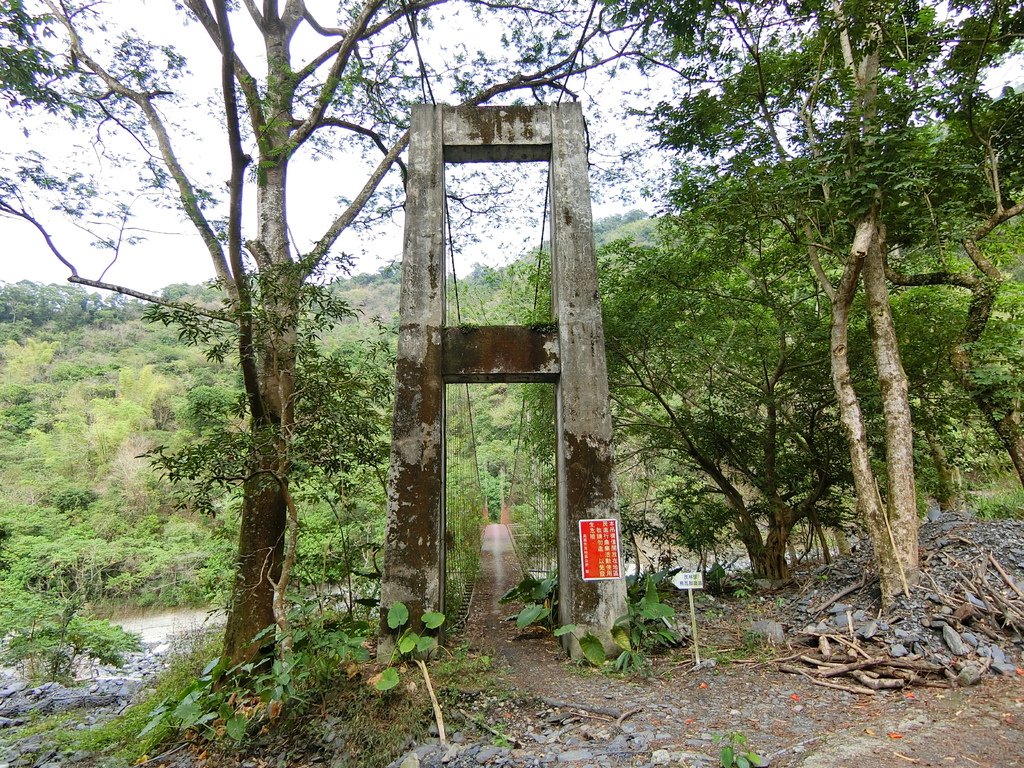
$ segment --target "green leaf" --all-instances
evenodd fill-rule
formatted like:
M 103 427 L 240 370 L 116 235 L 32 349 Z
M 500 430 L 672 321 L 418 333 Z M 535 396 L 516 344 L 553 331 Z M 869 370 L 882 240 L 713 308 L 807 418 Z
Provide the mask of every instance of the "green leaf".
M 375 684 L 375 688 L 380 691 L 387 691 L 395 687 L 399 681 L 398 671 L 391 667 L 389 667 L 383 671 L 380 678 Z
M 410 653 L 416 646 L 421 637 L 416 633 L 409 631 L 402 635 L 398 642 L 398 649 L 400 653 L 405 654 Z
M 445 614 L 438 612 L 428 612 L 423 614 L 422 620 L 426 628 L 433 630 L 441 626 L 445 620 Z
M 629 651 L 633 649 L 630 640 L 628 628 L 617 624 L 611 628 L 611 634 L 612 638 L 618 647 L 625 651 Z
M 225 722 L 225 728 L 227 735 L 237 742 L 242 741 L 245 737 L 248 721 L 245 716 L 236 714 Z
M 194 726 L 199 720 L 203 714 L 203 710 L 191 693 L 187 696 L 178 704 L 173 713 L 173 717 L 179 721 L 179 727 L 184 730 Z
M 641 603 L 640 610 L 641 615 L 649 619 L 669 618 L 675 615 L 675 611 L 671 606 L 664 603 L 645 603 Z
M 561 637 L 561 636 L 575 632 L 576 628 L 576 624 L 568 624 L 560 626 L 553 631 L 553 635 L 556 637 Z
M 723 768 L 733 768 L 734 764 L 734 752 L 732 746 L 727 745 L 722 747 L 720 754 L 720 763 Z
M 603 645 L 600 639 L 589 632 L 579 639 L 579 643 L 586 659 L 593 665 L 598 667 L 603 666 L 607 658 Z
M 744 754 L 738 754 L 735 759 L 735 765 L 739 768 L 751 768 L 751 763 Z
M 524 628 L 545 618 L 550 614 L 550 610 L 544 606 L 539 604 L 529 604 L 517 615 L 516 623 L 519 628 Z
M 434 647 L 435 643 L 434 638 L 427 636 L 422 636 L 417 640 L 416 647 L 416 652 L 422 653 L 429 650 Z
M 387 617 L 387 623 L 389 627 L 394 630 L 404 625 L 408 622 L 409 616 L 408 608 L 401 602 L 395 602 L 389 609 Z

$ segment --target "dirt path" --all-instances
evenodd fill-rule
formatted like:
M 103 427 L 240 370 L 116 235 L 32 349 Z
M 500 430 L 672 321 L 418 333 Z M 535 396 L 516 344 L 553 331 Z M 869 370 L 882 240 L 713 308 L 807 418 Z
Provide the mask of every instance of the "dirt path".
M 739 732 L 772 765 L 805 768 L 861 768 L 865 766 L 984 766 L 990 768 L 1024 766 L 1024 680 L 990 677 L 976 687 L 960 690 L 926 688 L 867 696 L 821 688 L 798 676 L 780 673 L 771 663 L 727 663 L 693 673 L 687 652 L 657 662 L 650 677 L 618 678 L 568 663 L 555 640 L 543 633 L 516 630 L 515 623 L 501 620 L 519 608 L 499 605 L 497 599 L 522 578 L 504 526 L 490 525 L 485 532 L 480 576 L 465 633 L 470 646 L 504 661 L 509 704 L 490 713 L 515 745 L 510 765 L 533 765 L 535 759 L 569 765 L 651 765 L 716 766 L 719 747 L 713 740 L 718 735 Z M 729 638 L 709 636 L 707 641 L 721 650 Z M 617 751 L 610 748 L 617 741 L 630 748 Z

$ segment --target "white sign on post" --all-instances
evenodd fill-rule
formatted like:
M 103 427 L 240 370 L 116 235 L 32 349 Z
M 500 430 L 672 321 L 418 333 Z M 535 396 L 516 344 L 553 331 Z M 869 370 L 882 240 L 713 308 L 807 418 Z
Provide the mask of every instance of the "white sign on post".
M 672 582 L 678 589 L 703 589 L 703 572 L 679 572 L 672 578 Z
M 703 589 L 703 572 L 679 572 L 672 578 L 672 582 L 678 589 L 686 589 L 688 593 L 691 618 L 691 633 L 695 657 L 695 664 L 699 665 L 701 662 L 697 639 L 697 629 L 693 593 L 693 589 Z

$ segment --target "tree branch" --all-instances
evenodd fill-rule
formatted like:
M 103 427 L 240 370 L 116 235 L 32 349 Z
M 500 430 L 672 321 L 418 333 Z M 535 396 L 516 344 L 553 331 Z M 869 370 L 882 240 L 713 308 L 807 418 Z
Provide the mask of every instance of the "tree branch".
M 80 277 L 76 274 L 68 278 L 68 282 L 105 290 L 132 297 L 150 303 L 192 313 L 197 315 L 224 322 L 234 322 L 234 318 L 228 313 L 205 309 L 193 304 L 164 299 L 158 296 L 139 291 L 119 285 Z

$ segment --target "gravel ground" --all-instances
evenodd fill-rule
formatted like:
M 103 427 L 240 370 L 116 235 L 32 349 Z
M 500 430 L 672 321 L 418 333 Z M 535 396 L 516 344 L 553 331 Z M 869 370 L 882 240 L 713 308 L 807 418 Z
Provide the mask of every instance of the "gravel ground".
M 739 733 L 767 765 L 797 768 L 862 768 L 866 766 L 937 766 L 1007 768 L 1024 765 L 1024 679 L 1020 627 L 1011 620 L 1024 600 L 1013 591 L 1024 584 L 1024 522 L 978 522 L 969 516 L 946 514 L 929 521 L 922 529 L 921 552 L 926 574 L 920 586 L 882 617 L 870 573 L 870 554 L 865 551 L 803 575 L 798 584 L 742 601 L 699 600 L 701 656 L 718 661 L 694 668 L 690 647 L 655 659 L 648 677 L 612 677 L 567 661 L 554 638 L 537 630 L 520 631 L 504 618 L 518 609 L 498 605 L 497 598 L 520 579 L 502 527 L 492 526 L 485 541 L 481 576 L 462 638 L 475 653 L 492 656 L 500 685 L 445 707 L 446 745 L 434 738 L 412 745 L 392 768 L 504 766 L 670 766 L 708 768 L 719 765 L 720 738 Z M 898 690 L 861 694 L 821 687 L 805 675 L 783 673 L 776 660 L 808 651 L 820 632 L 844 633 L 868 653 L 937 662 L 945 674 Z M 285 751 L 215 757 L 184 746 L 150 764 L 171 768 L 282 768 L 347 764 L 321 743 L 295 744 L 293 739 Z M 9 765 L 42 768 L 89 763 L 89 756 L 55 756 L 42 743 L 9 754 Z M 965 665 L 977 664 L 981 671 L 968 687 L 958 681 Z

